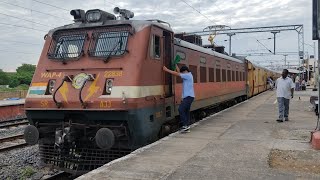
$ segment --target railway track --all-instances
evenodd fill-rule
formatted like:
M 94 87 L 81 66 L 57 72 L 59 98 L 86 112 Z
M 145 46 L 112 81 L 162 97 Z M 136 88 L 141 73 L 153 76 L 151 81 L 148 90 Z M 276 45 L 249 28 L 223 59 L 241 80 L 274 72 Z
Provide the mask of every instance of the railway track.
M 53 175 L 51 175 L 51 176 L 44 179 L 45 180 L 64 180 L 75 179 L 73 178 L 72 178 L 70 174 L 69 174 L 65 172 L 61 171 Z
M 27 118 L 19 118 L 17 119 L 8 120 L 4 121 L 0 121 L 0 129 L 12 127 L 23 125 L 27 125 L 29 122 L 25 119 Z
M 29 145 L 23 140 L 24 141 L 22 142 L 19 140 L 24 139 L 23 138 L 23 134 L 19 134 L 19 135 L 10 136 L 10 137 L 1 138 L 0 141 L 1 146 L 0 147 L 0 152 L 2 152 L 14 149 L 23 147 Z M 18 139 L 19 141 L 17 142 L 16 142 Z M 5 146 L 2 146 L 3 145 Z

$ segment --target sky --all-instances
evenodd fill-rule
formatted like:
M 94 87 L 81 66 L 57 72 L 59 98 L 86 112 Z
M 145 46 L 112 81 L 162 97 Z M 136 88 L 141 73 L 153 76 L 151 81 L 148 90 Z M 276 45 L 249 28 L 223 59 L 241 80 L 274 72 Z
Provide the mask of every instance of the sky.
M 312 39 L 312 1 L 308 0 L 273 0 L 269 1 L 261 0 L 163 0 L 78 0 L 0 0 L 0 69 L 12 72 L 19 66 L 24 63 L 33 64 L 37 64 L 44 42 L 43 38 L 49 30 L 59 26 L 72 23 L 73 18 L 69 12 L 73 9 L 81 9 L 85 10 L 94 9 L 100 9 L 112 13 L 115 6 L 130 10 L 135 14 L 134 20 L 159 19 L 168 22 L 176 33 L 183 32 L 187 32 L 202 31 L 205 27 L 215 25 L 226 25 L 232 28 L 239 28 L 284 25 L 303 24 L 304 36 L 304 43 L 305 54 L 314 55 L 314 42 Z M 267 32 L 265 33 L 235 34 L 232 38 L 232 53 L 240 54 L 265 53 L 273 50 L 273 34 Z M 277 34 L 276 39 L 276 52 L 298 52 L 298 36 L 296 31 L 285 31 Z M 271 68 L 274 67 L 283 67 L 285 55 L 269 55 L 265 56 L 248 56 L 247 58 L 258 64 Z M 228 53 L 229 47 L 228 36 L 222 35 L 217 35 L 214 40 L 217 45 L 225 46 Z M 297 54 L 291 54 L 285 57 L 290 66 L 299 63 Z M 203 44 L 209 44 L 207 37 L 203 37 Z

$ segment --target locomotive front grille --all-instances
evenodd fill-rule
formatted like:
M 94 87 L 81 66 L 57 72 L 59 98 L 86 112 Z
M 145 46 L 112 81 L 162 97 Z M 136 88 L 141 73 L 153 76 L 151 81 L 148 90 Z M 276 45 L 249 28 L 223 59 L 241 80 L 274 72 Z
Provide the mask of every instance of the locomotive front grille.
M 55 148 L 53 144 L 52 145 L 44 144 L 40 144 L 39 147 L 41 160 L 48 165 L 52 165 L 53 166 L 69 173 L 76 174 L 82 174 L 97 168 L 113 160 L 124 156 L 133 151 L 129 149 L 113 149 L 105 150 L 90 148 Z

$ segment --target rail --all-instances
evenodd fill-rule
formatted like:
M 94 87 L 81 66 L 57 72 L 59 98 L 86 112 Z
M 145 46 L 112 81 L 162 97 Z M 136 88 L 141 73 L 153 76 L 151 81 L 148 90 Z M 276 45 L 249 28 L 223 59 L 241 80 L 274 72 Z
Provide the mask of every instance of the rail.
M 18 139 L 19 139 L 23 138 L 23 134 L 18 134 L 20 135 L 16 135 L 8 137 L 2 138 L 0 139 L 0 143 L 11 141 Z
M 8 124 L 0 125 L 0 129 L 12 127 L 17 126 L 30 124 L 29 123 L 28 121 L 23 121 L 21 122 L 17 122 Z
M 8 151 L 9 150 L 23 147 L 29 145 L 25 142 L 21 142 L 23 143 L 19 143 L 3 147 L 0 147 L 0 152 Z M 18 139 L 22 139 L 23 138 L 23 134 L 18 134 L 20 135 L 16 135 L 8 137 L 2 138 L 0 139 L 0 143 L 2 144 L 6 142 L 9 142 L 14 141 Z
M 74 178 L 70 178 L 71 175 L 63 171 L 61 171 L 53 175 L 51 175 L 51 176 L 44 179 L 45 180 L 55 180 L 57 179 L 62 180 L 66 179 L 64 180 L 72 179 Z
M 0 129 L 12 127 L 22 125 L 27 125 L 28 123 L 27 118 L 25 117 L 19 117 L 21 118 L 12 119 L 8 120 L 0 121 Z

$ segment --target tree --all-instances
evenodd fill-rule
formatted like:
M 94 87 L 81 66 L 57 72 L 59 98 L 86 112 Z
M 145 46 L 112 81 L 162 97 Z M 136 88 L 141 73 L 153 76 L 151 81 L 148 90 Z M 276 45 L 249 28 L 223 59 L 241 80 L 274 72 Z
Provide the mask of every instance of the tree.
M 16 76 L 17 81 L 18 79 L 19 84 L 23 84 L 30 85 L 30 84 L 32 80 L 32 78 L 36 68 L 36 66 L 31 64 L 23 64 L 23 65 L 17 68 L 16 71 L 17 71 Z M 15 84 L 15 83 L 16 82 L 12 83 Z M 14 79 L 13 81 L 15 81 Z
M 33 75 L 35 71 L 36 67 L 35 65 L 29 64 L 22 64 L 22 66 L 18 67 L 16 70 L 17 73 L 25 72 L 29 72 Z
M 10 78 L 9 85 L 10 88 L 14 88 L 18 86 L 20 84 L 20 80 L 19 82 L 16 72 L 15 74 L 12 74 Z
M 0 69 L 0 85 L 8 85 L 9 83 L 9 79 L 8 75 L 4 72 L 2 71 L 4 70 Z

